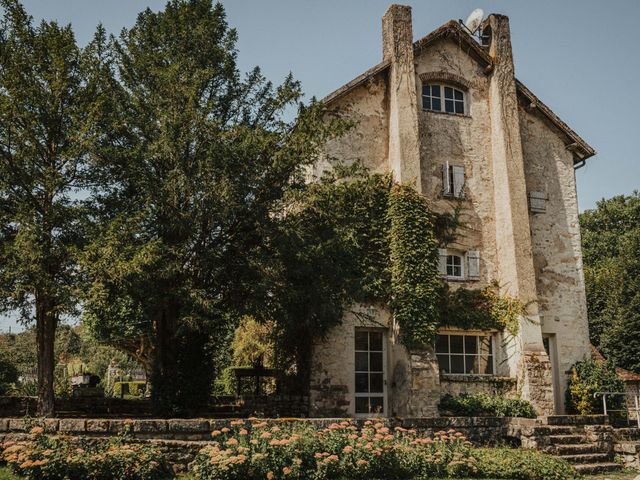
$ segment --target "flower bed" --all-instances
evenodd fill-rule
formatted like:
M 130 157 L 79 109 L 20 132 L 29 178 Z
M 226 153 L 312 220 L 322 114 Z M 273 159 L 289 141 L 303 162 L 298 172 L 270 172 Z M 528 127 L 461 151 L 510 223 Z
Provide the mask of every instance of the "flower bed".
M 335 423 L 324 429 L 317 429 L 310 425 L 269 426 L 267 422 L 257 420 L 233 422 L 232 427 L 212 432 L 217 442 L 202 449 L 189 467 L 196 479 L 205 480 L 265 479 L 269 480 L 288 479 L 349 479 L 353 480 L 379 479 L 478 478 L 537 480 L 567 480 L 580 477 L 567 462 L 540 453 L 523 450 L 493 449 L 477 449 L 461 434 L 452 430 L 438 432 L 433 438 L 421 438 L 415 431 L 398 427 L 393 432 L 381 423 L 367 421 L 362 429 L 346 421 Z
M 51 437 L 44 435 L 42 427 L 36 427 L 31 430 L 31 438 L 25 441 L 4 443 L 0 461 L 6 462 L 15 473 L 30 480 L 153 480 L 166 479 L 168 470 L 160 452 L 148 446 L 128 443 L 126 435 L 120 436 L 108 441 L 103 440 L 91 442 L 86 439 L 72 439 L 65 437 Z

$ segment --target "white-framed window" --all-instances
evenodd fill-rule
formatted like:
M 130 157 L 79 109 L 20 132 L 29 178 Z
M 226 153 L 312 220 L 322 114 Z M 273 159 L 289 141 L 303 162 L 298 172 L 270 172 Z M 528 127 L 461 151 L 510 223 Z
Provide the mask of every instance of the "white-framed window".
M 460 255 L 451 254 L 446 256 L 446 276 L 452 278 L 464 278 L 463 257 Z
M 493 375 L 495 358 L 494 353 L 494 336 L 489 333 L 468 334 L 464 333 L 441 333 L 436 336 L 436 354 L 440 372 L 444 374 L 477 375 Z
M 466 93 L 460 89 L 449 85 L 436 83 L 427 83 L 422 85 L 422 94 L 423 110 L 459 114 L 464 114 L 467 112 L 465 103 L 466 99 Z
M 439 249 L 439 273 L 447 279 L 456 280 L 476 280 L 480 278 L 480 252 L 477 250 L 470 250 L 466 252 L 461 252 L 450 250 L 446 249 Z
M 450 165 L 449 162 L 445 162 L 442 167 L 443 195 L 449 197 L 462 198 L 464 194 L 465 178 L 465 170 L 463 166 L 455 165 Z
M 355 387 L 354 391 L 355 403 L 355 415 L 386 415 L 386 355 L 385 334 L 382 330 L 357 328 L 355 332 Z

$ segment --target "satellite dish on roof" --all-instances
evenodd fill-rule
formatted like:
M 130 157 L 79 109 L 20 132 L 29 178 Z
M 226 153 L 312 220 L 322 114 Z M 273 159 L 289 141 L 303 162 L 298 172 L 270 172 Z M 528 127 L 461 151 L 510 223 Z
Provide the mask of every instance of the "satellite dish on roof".
M 473 10 L 464 23 L 464 25 L 468 30 L 471 34 L 475 34 L 481 25 L 484 17 L 484 13 L 482 9 L 478 8 Z

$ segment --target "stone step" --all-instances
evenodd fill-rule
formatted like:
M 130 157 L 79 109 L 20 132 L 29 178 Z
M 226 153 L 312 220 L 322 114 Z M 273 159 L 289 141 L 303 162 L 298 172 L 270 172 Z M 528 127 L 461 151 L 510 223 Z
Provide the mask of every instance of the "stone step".
M 551 416 L 543 417 L 542 421 L 548 425 L 566 425 L 571 426 L 594 425 L 604 425 L 607 421 L 607 416 L 603 415 L 553 415 Z
M 609 472 L 621 470 L 623 468 L 621 464 L 616 463 L 612 462 L 602 462 L 593 464 L 587 463 L 574 465 L 574 467 L 579 473 L 584 475 L 595 474 L 605 472 Z
M 576 444 L 580 443 L 587 442 L 585 435 L 581 434 L 563 434 L 561 435 L 552 435 L 548 436 L 549 443 L 553 445 L 568 444 Z
M 619 441 L 614 444 L 614 448 L 615 452 L 619 453 L 636 454 L 640 453 L 640 441 Z
M 558 455 L 561 458 L 573 464 L 584 464 L 605 463 L 610 461 L 610 455 L 607 453 L 588 453 L 586 454 Z
M 567 455 L 590 454 L 609 453 L 605 451 L 602 451 L 597 443 L 584 443 L 582 444 L 562 444 L 552 445 L 549 447 L 549 451 L 554 452 L 559 455 Z
M 551 425 L 546 425 L 542 426 L 537 426 L 533 428 L 533 434 L 536 435 L 552 436 L 561 435 L 579 435 L 584 436 L 583 430 L 575 426 Z
M 636 427 L 627 427 L 623 428 L 616 428 L 614 431 L 614 435 L 618 438 L 626 439 L 631 440 L 640 440 L 640 429 Z

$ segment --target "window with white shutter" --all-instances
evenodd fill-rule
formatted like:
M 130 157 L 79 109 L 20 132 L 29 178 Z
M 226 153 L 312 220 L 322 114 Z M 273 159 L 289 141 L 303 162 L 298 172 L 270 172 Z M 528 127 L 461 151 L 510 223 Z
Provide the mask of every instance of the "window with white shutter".
M 453 181 L 452 170 L 448 162 L 444 162 L 446 163 L 442 167 L 443 191 L 443 196 L 453 196 Z
M 538 213 L 546 213 L 546 194 L 543 192 L 530 191 L 528 195 L 529 195 L 529 207 L 531 212 Z
M 452 166 L 453 188 L 453 196 L 457 198 L 462 197 L 465 180 L 464 167 L 460 166 L 456 166 Z
M 443 189 L 443 195 L 457 198 L 461 198 L 463 195 L 463 190 L 465 182 L 464 166 L 450 165 L 449 162 L 445 162 L 442 169 Z
M 475 250 L 470 251 L 466 252 L 467 266 L 467 275 L 469 279 L 478 279 L 480 276 L 480 252 Z
M 439 249 L 439 273 L 444 276 L 446 276 L 447 249 Z

